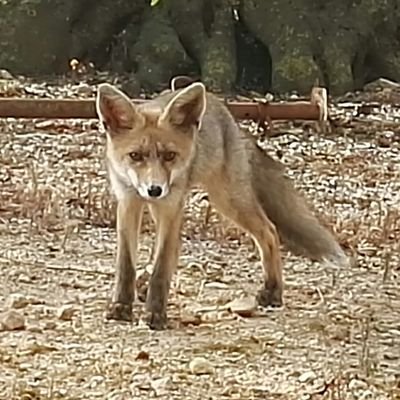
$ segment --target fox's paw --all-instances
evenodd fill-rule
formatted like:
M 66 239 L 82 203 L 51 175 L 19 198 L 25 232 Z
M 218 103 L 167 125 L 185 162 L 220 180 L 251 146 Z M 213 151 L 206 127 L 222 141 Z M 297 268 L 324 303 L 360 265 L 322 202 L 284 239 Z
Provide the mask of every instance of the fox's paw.
M 131 322 L 132 320 L 132 305 L 119 302 L 114 302 L 112 303 L 111 303 L 108 310 L 106 314 L 106 319 L 111 320 L 118 320 Z
M 267 307 L 270 306 L 275 307 L 279 307 L 283 305 L 282 296 L 282 288 L 278 286 L 276 286 L 264 285 L 259 291 L 257 295 L 257 300 L 259 305 L 263 307 Z
M 165 330 L 167 327 L 167 317 L 166 312 L 152 312 L 149 317 L 148 324 L 151 330 Z

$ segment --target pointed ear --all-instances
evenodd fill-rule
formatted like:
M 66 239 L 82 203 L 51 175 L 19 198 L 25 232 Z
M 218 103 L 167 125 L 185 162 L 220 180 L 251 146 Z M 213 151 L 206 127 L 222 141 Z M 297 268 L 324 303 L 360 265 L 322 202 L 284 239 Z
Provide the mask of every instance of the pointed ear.
M 200 129 L 202 120 L 206 107 L 206 91 L 205 86 L 201 83 L 197 82 L 190 85 L 179 92 L 167 105 L 159 119 L 159 123 L 168 122 L 173 125 L 185 129 L 195 126 Z
M 96 110 L 100 120 L 107 131 L 111 134 L 115 133 L 121 129 L 129 129 L 133 128 L 140 118 L 140 116 L 128 97 L 122 92 L 110 84 L 105 83 L 100 85 L 99 85 L 97 94 L 96 105 Z

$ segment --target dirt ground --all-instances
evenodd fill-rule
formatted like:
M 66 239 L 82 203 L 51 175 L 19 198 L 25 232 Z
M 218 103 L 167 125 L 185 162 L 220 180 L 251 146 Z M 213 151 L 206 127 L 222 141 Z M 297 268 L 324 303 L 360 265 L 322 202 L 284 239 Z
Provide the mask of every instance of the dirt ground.
M 188 199 L 182 254 L 170 295 L 169 310 L 171 329 L 161 332 L 150 331 L 144 322 L 144 306 L 139 302 L 134 306 L 135 320 L 133 324 L 104 320 L 104 314 L 113 284 L 113 263 L 115 247 L 114 202 L 109 190 L 103 160 L 104 136 L 96 131 L 97 121 L 0 120 L 0 312 L 14 316 L 15 330 L 4 326 L 0 336 L 0 399 L 7 399 L 294 399 L 400 399 L 400 219 L 400 116 L 398 109 L 378 106 L 363 114 L 355 112 L 358 102 L 352 99 L 335 107 L 336 126 L 330 134 L 317 134 L 311 124 L 282 123 L 275 128 L 283 134 L 267 141 L 268 151 L 285 163 L 298 188 L 307 195 L 325 222 L 329 224 L 354 262 L 348 270 L 324 265 L 291 255 L 283 249 L 285 282 L 284 307 L 276 310 L 258 310 L 250 317 L 239 316 L 228 309 L 227 304 L 234 299 L 252 297 L 261 282 L 261 265 L 248 237 L 213 212 L 209 216 L 207 196 L 196 191 Z M 140 274 L 147 270 L 153 234 L 149 221 L 144 224 L 138 268 Z M 75 89 L 45 88 L 46 93 L 66 97 Z M 40 87 L 31 86 L 30 92 L 40 97 Z

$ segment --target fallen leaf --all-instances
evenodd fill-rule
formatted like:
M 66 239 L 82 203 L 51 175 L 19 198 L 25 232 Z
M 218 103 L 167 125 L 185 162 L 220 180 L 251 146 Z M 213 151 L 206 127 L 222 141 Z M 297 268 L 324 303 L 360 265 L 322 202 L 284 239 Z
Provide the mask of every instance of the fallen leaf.
M 144 351 L 140 351 L 136 357 L 136 360 L 149 360 L 150 357 L 148 352 Z

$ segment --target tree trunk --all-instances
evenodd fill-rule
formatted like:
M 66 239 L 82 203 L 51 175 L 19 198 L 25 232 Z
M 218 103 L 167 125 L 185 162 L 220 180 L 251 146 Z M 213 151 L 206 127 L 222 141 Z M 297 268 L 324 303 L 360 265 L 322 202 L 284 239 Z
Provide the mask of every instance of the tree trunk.
M 135 72 L 143 87 L 149 91 L 159 90 L 169 85 L 170 80 L 174 75 L 191 73 L 196 67 L 182 45 L 169 19 L 167 7 L 162 3 L 159 6 L 147 11 L 138 39 L 129 52 L 129 58 L 135 66 Z
M 317 78 L 334 93 L 342 93 L 361 87 L 371 79 L 381 76 L 400 81 L 400 0 L 324 0 L 160 0 L 156 6 L 150 8 L 150 0 L 15 0 L 0 3 L 0 68 L 9 69 L 12 73 L 34 75 L 66 73 L 70 58 L 94 62 L 95 66 L 122 73 L 127 72 L 135 75 L 140 85 L 147 91 L 159 90 L 168 85 L 171 78 L 179 73 L 200 77 L 211 90 L 229 92 L 238 86 L 262 91 L 308 93 Z
M 201 75 L 204 82 L 211 90 L 218 91 L 228 92 L 232 90 L 236 79 L 236 51 L 234 25 L 234 21 L 232 15 L 230 0 L 199 0 L 195 1 L 179 0 L 170 0 L 168 2 L 171 19 L 181 41 L 188 51 L 197 62 L 200 67 Z
M 64 1 L 60 0 L 48 0 L 32 1 L 15 1 L 0 5 L 0 63 L 2 68 L 6 68 L 16 73 L 27 74 L 42 74 L 59 73 L 68 68 L 68 49 L 71 36 L 69 31 L 70 23 L 76 19 L 84 8 L 81 1 L 77 0 Z

